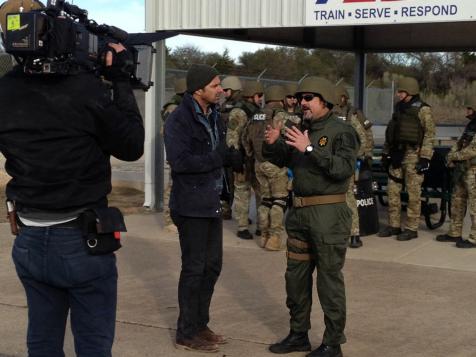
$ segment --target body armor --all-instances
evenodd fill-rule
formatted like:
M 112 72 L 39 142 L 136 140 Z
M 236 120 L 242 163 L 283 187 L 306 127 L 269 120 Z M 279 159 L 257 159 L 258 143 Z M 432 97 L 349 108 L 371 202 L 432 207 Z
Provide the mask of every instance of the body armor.
M 419 116 L 419 112 L 421 108 L 428 105 L 420 100 L 419 96 L 414 96 L 410 102 L 406 103 L 399 102 L 396 106 L 396 109 L 386 131 L 386 139 L 392 148 L 402 147 L 408 145 L 414 147 L 420 147 L 422 143 L 424 132 Z

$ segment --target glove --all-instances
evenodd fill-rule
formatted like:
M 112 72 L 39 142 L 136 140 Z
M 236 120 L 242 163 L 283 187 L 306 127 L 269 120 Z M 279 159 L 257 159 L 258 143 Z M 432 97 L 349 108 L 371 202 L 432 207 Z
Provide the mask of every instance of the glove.
M 229 154 L 229 158 L 231 169 L 232 167 L 233 172 L 239 173 L 243 173 L 244 171 L 244 162 L 242 153 L 234 148 L 230 148 Z
M 134 67 L 134 62 L 132 56 L 130 52 L 126 50 L 117 53 L 113 47 L 107 47 L 107 52 L 112 52 L 113 58 L 112 65 L 104 68 L 104 78 L 112 82 L 117 81 L 126 81 L 130 80 Z
M 430 160 L 425 158 L 420 158 L 418 163 L 416 164 L 415 168 L 418 174 L 422 174 L 429 170 L 430 164 Z

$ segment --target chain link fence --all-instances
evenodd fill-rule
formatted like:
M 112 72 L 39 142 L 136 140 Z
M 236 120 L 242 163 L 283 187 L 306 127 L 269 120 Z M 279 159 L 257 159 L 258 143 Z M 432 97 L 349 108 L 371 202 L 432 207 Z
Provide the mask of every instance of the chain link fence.
M 390 119 L 392 115 L 394 103 L 394 92 L 393 88 L 380 88 L 371 87 L 366 88 L 365 103 L 363 110 L 367 117 L 375 124 L 382 125 L 386 125 Z M 168 69 L 167 68 L 166 73 L 165 89 L 166 93 L 166 103 L 174 94 L 174 83 L 176 79 L 185 78 L 186 74 L 186 70 Z M 271 85 L 283 85 L 293 82 L 276 79 L 262 78 L 260 80 L 265 87 Z M 256 77 L 250 77 L 240 76 L 240 80 L 256 80 Z M 350 97 L 353 98 L 354 92 L 353 87 L 347 87 Z

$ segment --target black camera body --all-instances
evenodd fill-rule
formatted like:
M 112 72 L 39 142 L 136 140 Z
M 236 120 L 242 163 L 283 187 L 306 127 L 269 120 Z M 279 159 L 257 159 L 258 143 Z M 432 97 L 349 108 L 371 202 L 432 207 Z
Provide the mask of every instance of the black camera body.
M 122 43 L 132 55 L 133 60 L 127 67 L 134 88 L 138 88 L 146 90 L 152 85 L 150 79 L 152 68 L 152 58 L 154 50 L 151 44 L 132 44 L 128 42 L 128 33 L 114 26 L 100 25 L 89 19 L 87 11 L 70 4 L 62 0 L 50 0 L 45 8 L 31 11 L 7 14 L 7 24 L 5 34 L 4 45 L 6 52 L 14 56 L 23 67 L 27 73 L 51 74 L 73 74 L 80 68 L 97 71 L 101 75 L 105 66 L 105 54 L 110 50 L 108 43 Z

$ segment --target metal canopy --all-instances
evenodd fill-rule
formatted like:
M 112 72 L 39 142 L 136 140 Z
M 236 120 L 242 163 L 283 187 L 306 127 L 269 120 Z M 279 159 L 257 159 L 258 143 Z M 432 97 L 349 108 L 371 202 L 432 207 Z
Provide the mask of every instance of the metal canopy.
M 168 30 L 183 34 L 297 47 L 351 51 L 356 54 L 355 103 L 362 107 L 364 93 L 366 53 L 375 52 L 427 52 L 476 51 L 476 0 L 199 0 L 146 0 L 146 27 L 148 31 Z M 146 101 L 146 143 L 145 206 L 161 208 L 163 201 L 163 141 L 157 130 L 162 123 L 158 113 L 164 101 L 165 45 L 163 41 L 158 46 L 159 53 L 156 69 L 156 83 L 163 84 L 150 89 Z
M 471 34 L 476 34 L 476 22 L 454 22 L 449 23 L 400 24 L 384 25 L 352 26 L 267 28 L 242 29 L 210 29 L 178 30 L 182 34 L 213 37 L 223 39 L 264 43 L 268 44 L 312 48 L 319 48 L 348 51 L 379 52 L 414 52 L 419 51 L 431 52 L 476 51 L 476 37 Z

